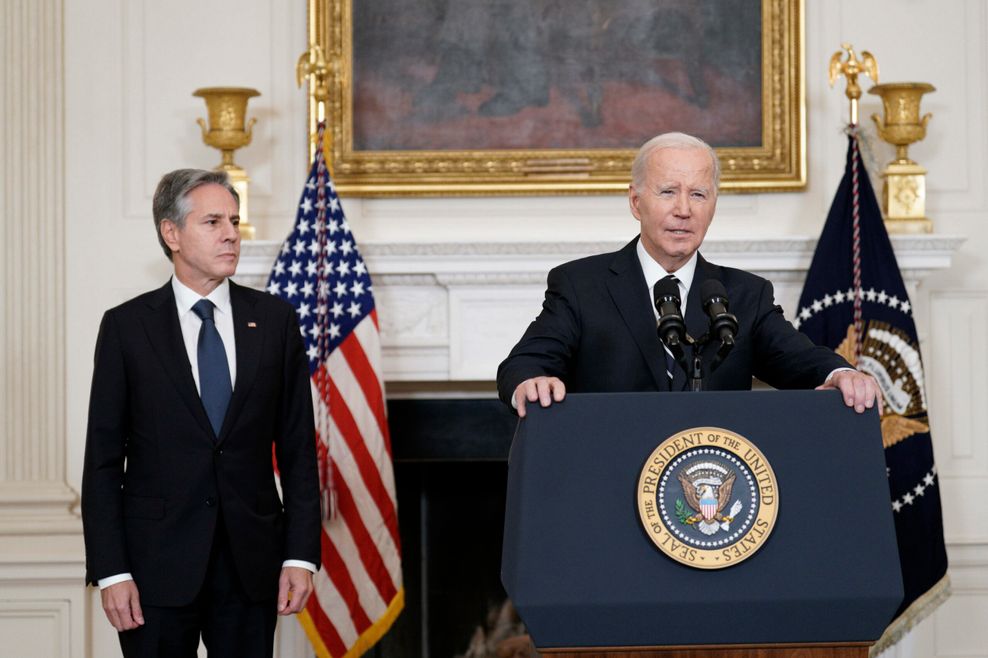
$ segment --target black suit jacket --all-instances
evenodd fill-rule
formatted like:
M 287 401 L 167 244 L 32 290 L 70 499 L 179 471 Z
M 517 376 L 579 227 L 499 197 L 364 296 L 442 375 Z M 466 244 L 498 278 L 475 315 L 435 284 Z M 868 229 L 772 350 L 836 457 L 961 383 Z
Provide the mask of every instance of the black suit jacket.
M 498 388 L 501 399 L 508 404 L 517 385 L 530 377 L 557 376 L 566 384 L 567 392 L 620 392 L 669 390 L 664 352 L 657 335 L 655 315 L 647 300 L 651 299 L 636 251 L 637 238 L 617 252 L 598 255 L 566 263 L 550 271 L 543 309 L 498 369 Z M 775 304 L 772 285 L 767 280 L 741 270 L 713 265 L 700 256 L 687 302 L 686 322 L 688 333 L 696 339 L 706 333 L 709 323 L 699 298 L 700 284 L 707 279 L 718 279 L 727 290 L 731 312 L 738 317 L 739 327 L 734 348 L 717 370 L 705 377 L 704 388 L 708 390 L 748 390 L 754 376 L 777 388 L 811 388 L 821 384 L 832 370 L 850 365 L 829 349 L 816 346 L 784 319 L 781 308 Z M 712 364 L 717 347 L 712 341 L 701 351 L 704 365 Z
M 295 313 L 289 304 L 268 294 L 230 284 L 237 364 L 236 382 L 220 435 L 215 436 L 196 389 L 178 319 L 171 283 L 105 312 L 96 347 L 83 476 L 82 505 L 88 582 L 125 572 L 132 572 L 143 603 L 164 606 L 188 605 L 203 583 L 215 533 L 226 530 L 235 564 L 247 594 L 255 601 L 276 596 L 281 563 L 287 558 L 319 563 L 321 523 L 309 373 Z M 285 501 L 279 500 L 272 464 L 272 446 L 277 459 Z

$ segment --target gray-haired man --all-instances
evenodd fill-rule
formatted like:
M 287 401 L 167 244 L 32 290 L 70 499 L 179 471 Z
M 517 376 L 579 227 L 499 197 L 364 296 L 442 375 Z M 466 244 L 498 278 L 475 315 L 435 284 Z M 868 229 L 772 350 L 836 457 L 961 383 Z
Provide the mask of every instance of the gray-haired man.
M 194 657 L 201 637 L 212 656 L 271 656 L 277 615 L 298 612 L 305 604 L 320 557 L 320 512 L 309 375 L 294 310 L 278 298 L 231 283 L 239 258 L 239 199 L 223 173 L 184 169 L 164 175 L 155 194 L 153 208 L 158 240 L 175 268 L 169 283 L 105 312 L 96 347 L 83 478 L 82 508 L 87 556 L 87 582 L 100 585 L 105 614 L 118 631 L 124 656 Z M 276 455 L 284 498 L 278 497 L 271 448 Z

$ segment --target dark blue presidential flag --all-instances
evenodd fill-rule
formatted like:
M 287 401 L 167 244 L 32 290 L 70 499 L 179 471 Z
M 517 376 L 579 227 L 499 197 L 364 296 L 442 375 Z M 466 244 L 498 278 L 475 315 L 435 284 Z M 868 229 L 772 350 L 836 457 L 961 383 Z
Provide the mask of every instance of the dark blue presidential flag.
M 884 409 L 881 425 L 905 594 L 895 619 L 873 650 L 873 654 L 896 642 L 909 628 L 932 611 L 949 593 L 941 509 L 940 484 L 935 466 L 927 411 L 928 399 L 921 355 L 910 301 L 868 176 L 861 161 L 857 134 L 850 133 L 846 170 L 829 213 L 805 282 L 794 324 L 817 344 L 833 348 L 857 368 L 874 376 L 884 396 Z

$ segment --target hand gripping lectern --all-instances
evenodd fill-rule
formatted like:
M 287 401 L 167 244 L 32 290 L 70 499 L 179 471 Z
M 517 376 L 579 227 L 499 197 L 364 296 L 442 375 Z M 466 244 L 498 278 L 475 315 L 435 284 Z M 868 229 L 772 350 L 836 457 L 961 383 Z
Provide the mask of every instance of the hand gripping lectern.
M 502 573 L 502 582 L 543 656 L 578 656 L 718 658 L 864 658 L 897 609 L 903 593 L 877 410 L 857 415 L 835 391 L 751 391 L 690 393 L 576 394 L 548 408 L 532 407 L 519 423 L 510 453 Z

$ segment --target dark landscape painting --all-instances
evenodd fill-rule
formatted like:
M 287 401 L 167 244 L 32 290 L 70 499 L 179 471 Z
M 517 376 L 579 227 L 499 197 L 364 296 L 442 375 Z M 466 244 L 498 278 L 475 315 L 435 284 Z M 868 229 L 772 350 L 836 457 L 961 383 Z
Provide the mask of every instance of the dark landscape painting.
M 377 0 L 353 2 L 353 151 L 637 148 L 646 138 L 671 129 L 697 134 L 715 146 L 759 146 L 762 142 L 762 3 L 749 0 Z

